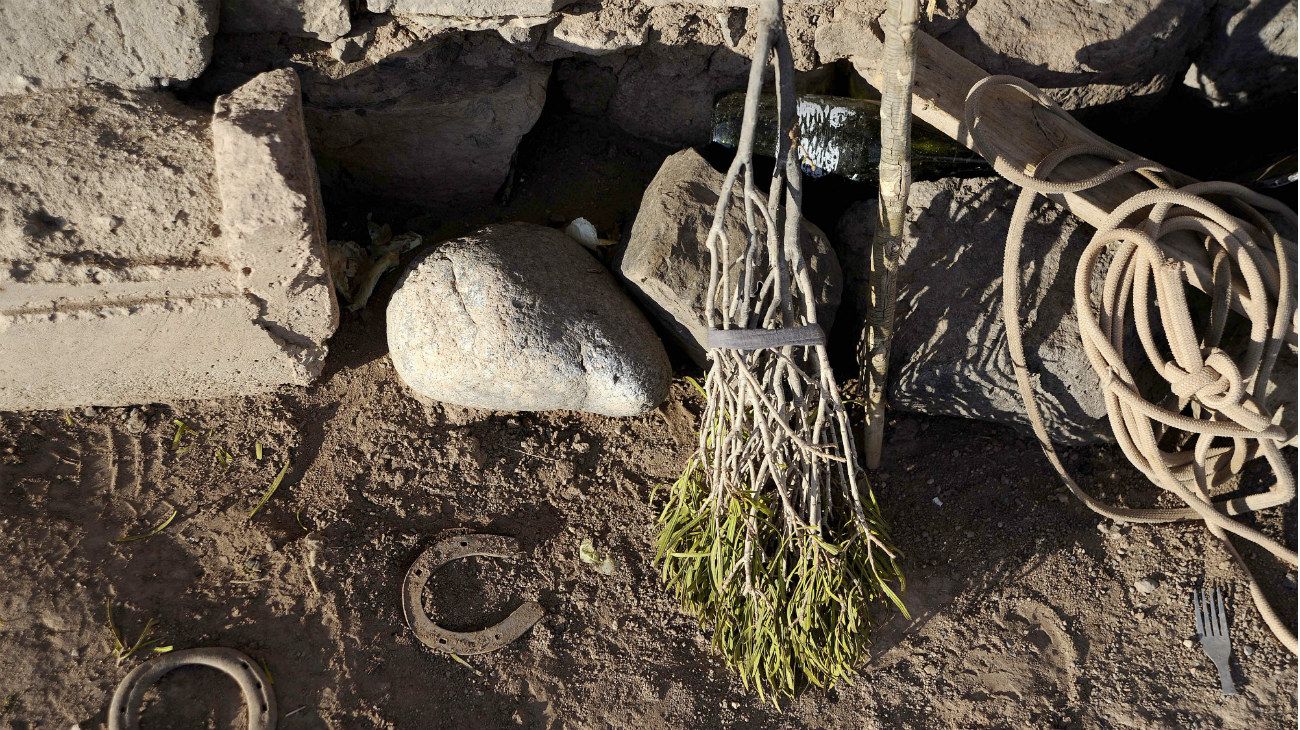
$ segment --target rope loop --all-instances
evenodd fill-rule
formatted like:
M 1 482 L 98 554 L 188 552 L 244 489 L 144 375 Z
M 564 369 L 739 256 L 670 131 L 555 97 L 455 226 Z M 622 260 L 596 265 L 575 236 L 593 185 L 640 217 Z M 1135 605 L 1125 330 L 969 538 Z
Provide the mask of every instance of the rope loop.
M 1009 164 L 988 141 L 980 119 L 981 104 L 998 87 L 1026 96 L 1066 124 L 1078 124 L 1039 88 L 1011 76 L 990 76 L 970 87 L 963 121 L 974 149 L 992 162 L 997 173 L 1022 188 L 1011 217 L 1003 265 L 1003 313 L 1007 343 L 1025 411 L 1046 456 L 1071 491 L 1092 510 L 1111 519 L 1144 523 L 1200 519 L 1243 568 L 1260 615 L 1282 644 L 1296 654 L 1296 636 L 1274 610 L 1230 538 L 1244 539 L 1291 566 L 1297 566 L 1296 552 L 1233 516 L 1292 502 L 1296 493 L 1295 478 L 1280 448 L 1296 439 L 1294 423 L 1282 426 L 1278 408 L 1295 409 L 1296 395 L 1277 386 L 1274 371 L 1280 351 L 1296 344 L 1295 260 L 1296 214 L 1280 203 L 1234 183 L 1211 182 L 1174 185 L 1175 173 L 1146 159 L 1124 159 L 1129 154 L 1081 128 L 1091 142 L 1056 150 L 1025 170 Z M 1047 433 L 1025 358 L 1020 306 L 1021 254 L 1024 232 L 1037 196 L 1079 193 L 1135 173 L 1153 185 L 1118 204 L 1100 224 L 1080 258 L 1075 274 L 1074 305 L 1084 351 L 1103 386 L 1109 421 L 1123 454 L 1154 484 L 1180 498 L 1184 508 L 1137 508 L 1104 504 L 1083 490 L 1064 468 Z M 1268 492 L 1224 499 L 1210 496 L 1239 476 L 1249 461 L 1262 458 L 1274 475 Z M 1083 158 L 1104 161 L 1109 168 L 1080 180 L 1061 180 L 1054 174 L 1065 162 Z M 1134 374 L 1125 356 L 1138 350 L 1169 390 L 1161 393 Z M 1284 222 L 1288 234 L 1280 233 L 1272 220 Z

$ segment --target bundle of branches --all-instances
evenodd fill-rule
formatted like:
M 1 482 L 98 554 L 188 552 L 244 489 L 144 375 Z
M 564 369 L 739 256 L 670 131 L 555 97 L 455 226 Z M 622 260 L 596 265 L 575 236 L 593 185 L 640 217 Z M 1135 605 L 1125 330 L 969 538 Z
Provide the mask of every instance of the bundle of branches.
M 766 0 L 759 7 L 758 32 L 737 153 L 724 182 L 708 239 L 711 269 L 705 316 L 709 329 L 710 368 L 703 389 L 707 400 L 697 451 L 671 491 L 658 523 L 657 558 L 665 581 L 713 633 L 713 642 L 749 687 L 774 700 L 808 685 L 825 686 L 849 677 L 866 654 L 871 626 L 870 605 L 885 597 L 906 613 L 899 597 L 903 581 L 864 471 L 858 464 L 846 411 L 829 364 L 823 330 L 818 326 L 813 285 L 800 244 L 801 174 L 793 147 L 798 138 L 793 62 L 778 0 Z M 780 125 L 777 162 L 766 199 L 756 191 L 752 161 L 758 102 L 769 58 L 774 58 Z M 745 236 L 728 236 L 724 223 L 733 202 L 743 206 Z

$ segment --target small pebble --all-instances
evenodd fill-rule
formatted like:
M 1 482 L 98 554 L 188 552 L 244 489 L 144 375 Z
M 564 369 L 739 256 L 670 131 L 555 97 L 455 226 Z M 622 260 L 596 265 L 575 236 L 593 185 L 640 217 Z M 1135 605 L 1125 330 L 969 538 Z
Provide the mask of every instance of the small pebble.
M 1251 645 L 1245 645 L 1243 648 L 1243 654 L 1247 657 L 1252 656 L 1255 651 L 1254 647 Z
M 1182 643 L 1185 648 L 1190 650 L 1195 648 L 1195 642 L 1191 639 L 1184 639 Z
M 943 506 L 943 501 L 937 496 L 932 499 L 933 503 L 937 506 Z
M 1149 577 L 1143 578 L 1135 582 L 1134 587 L 1140 594 L 1147 595 L 1153 593 L 1158 587 L 1158 582 L 1152 578 Z

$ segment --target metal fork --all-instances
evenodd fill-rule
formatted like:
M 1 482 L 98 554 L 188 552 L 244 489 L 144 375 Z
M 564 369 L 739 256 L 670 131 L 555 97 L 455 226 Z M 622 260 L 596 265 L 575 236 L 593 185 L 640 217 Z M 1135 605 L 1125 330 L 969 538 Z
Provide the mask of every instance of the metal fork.
M 1193 607 L 1196 629 L 1202 647 L 1217 669 L 1223 695 L 1227 696 L 1237 694 L 1230 672 L 1231 643 L 1228 632 L 1227 617 L 1222 594 L 1217 584 L 1213 586 L 1212 594 L 1208 599 L 1202 589 L 1194 589 Z

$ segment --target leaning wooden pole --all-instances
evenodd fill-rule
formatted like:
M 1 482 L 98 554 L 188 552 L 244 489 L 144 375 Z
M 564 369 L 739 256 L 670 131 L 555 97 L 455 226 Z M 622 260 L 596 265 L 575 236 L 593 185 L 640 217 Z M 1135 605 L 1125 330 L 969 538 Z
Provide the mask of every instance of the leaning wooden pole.
M 884 426 L 884 397 L 893 332 L 896 297 L 896 278 L 911 179 L 910 161 L 912 88 L 915 72 L 915 43 L 919 13 L 919 0 L 891 0 L 884 20 L 885 32 L 881 90 L 881 153 L 879 173 L 877 222 L 870 247 L 869 310 L 858 350 L 867 399 L 863 450 L 867 469 L 877 469 L 881 460 Z

